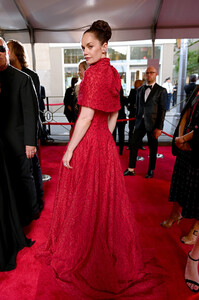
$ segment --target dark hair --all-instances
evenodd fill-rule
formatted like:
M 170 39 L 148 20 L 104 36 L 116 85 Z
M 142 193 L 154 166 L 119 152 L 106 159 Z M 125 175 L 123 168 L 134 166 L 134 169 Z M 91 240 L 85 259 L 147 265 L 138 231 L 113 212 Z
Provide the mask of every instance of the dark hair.
M 73 89 L 75 85 L 78 81 L 78 78 L 76 77 L 72 77 L 71 82 L 71 86 Z
M 94 34 L 96 38 L 100 41 L 102 45 L 106 42 L 108 42 L 112 35 L 112 33 L 111 28 L 107 22 L 102 20 L 97 20 L 99 21 L 95 21 L 90 27 L 90 28 L 85 31 L 84 34 L 90 32 Z
M 28 67 L 28 64 L 25 51 L 24 47 L 19 41 L 15 40 L 9 40 L 7 43 L 8 46 L 11 45 L 12 50 L 17 58 L 22 67 Z
M 196 79 L 196 75 L 192 74 L 194 75 L 190 75 L 189 80 L 189 82 L 196 82 L 197 78 Z

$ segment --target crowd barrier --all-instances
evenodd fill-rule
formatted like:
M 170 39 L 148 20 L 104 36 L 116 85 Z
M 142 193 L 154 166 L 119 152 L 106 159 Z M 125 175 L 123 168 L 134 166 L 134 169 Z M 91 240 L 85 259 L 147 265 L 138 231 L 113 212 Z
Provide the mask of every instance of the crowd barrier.
M 49 126 L 49 134 L 50 132 L 50 126 L 59 125 L 64 126 L 70 125 L 74 125 L 74 123 L 68 122 L 61 122 L 53 121 L 52 123 L 53 117 L 53 112 L 51 112 L 48 107 L 59 106 L 59 107 L 54 113 L 58 111 L 58 110 L 63 108 L 64 107 L 64 103 L 63 102 L 59 103 L 49 103 L 49 98 L 51 97 L 47 97 L 46 99 L 47 103 L 44 105 L 47 107 L 47 111 L 45 113 L 47 121 L 42 124 L 47 125 Z M 132 118 L 128 119 L 122 119 L 116 121 L 118 122 L 126 122 L 130 121 L 135 120 L 135 118 Z M 177 107 L 177 106 L 181 105 L 185 102 L 183 99 L 182 101 L 176 104 L 175 106 L 171 107 L 170 111 L 171 111 Z M 162 131 L 162 135 L 163 134 L 171 138 L 173 138 L 174 137 L 166 132 Z M 177 126 L 171 123 L 170 124 L 175 127 Z M 56 98 L 62 98 L 60 97 L 53 97 Z M 165 121 L 169 122 L 168 120 Z
M 74 125 L 74 123 L 72 122 L 43 122 L 44 125 Z M 123 122 L 132 121 L 136 119 L 134 118 L 130 118 L 126 119 L 120 119 L 116 121 L 118 122 Z M 162 130 L 162 134 L 167 135 L 169 137 L 173 138 L 173 135 L 171 135 L 163 131 Z
M 70 125 L 74 125 L 74 123 L 72 122 L 59 122 L 53 121 L 55 122 L 47 122 L 49 121 L 43 122 L 44 125 L 48 125 L 50 129 L 51 124 L 53 126 L 60 125 L 65 126 Z M 63 103 L 54 103 L 50 104 L 47 100 L 47 104 L 45 104 L 47 107 L 47 111 L 44 113 L 49 114 L 51 114 L 53 117 L 53 114 L 49 109 L 50 106 L 60 106 L 61 109 L 64 105 Z M 47 181 L 51 180 L 51 179 L 50 175 L 44 174 L 42 174 L 42 179 L 44 182 Z M 117 122 L 127 122 L 135 120 L 135 116 L 134 118 L 122 119 L 117 120 Z M 40 162 L 41 165 L 41 148 L 39 143 L 38 155 Z M 163 131 L 162 130 L 162 134 L 166 135 L 171 138 L 173 138 L 173 136 Z M 157 154 L 161 157 L 164 157 L 160 154 Z M 50 133 L 50 130 L 49 131 Z

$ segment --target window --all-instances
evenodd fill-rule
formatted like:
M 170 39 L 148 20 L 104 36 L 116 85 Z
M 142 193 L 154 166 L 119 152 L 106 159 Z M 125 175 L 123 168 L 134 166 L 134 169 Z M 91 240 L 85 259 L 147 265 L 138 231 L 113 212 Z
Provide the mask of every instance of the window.
M 81 49 L 64 49 L 64 64 L 77 63 L 81 62 L 79 61 L 83 59 L 84 59 L 83 53 Z
M 148 59 L 152 58 L 152 46 L 148 47 L 150 46 L 132 46 L 130 48 L 130 59 L 133 60 L 139 60 Z M 155 57 L 153 58 L 160 59 L 160 54 L 161 48 L 160 46 L 156 46 L 155 49 Z
M 114 64 L 113 65 L 118 72 L 120 76 L 121 80 L 121 84 L 123 88 L 124 92 L 125 95 L 126 93 L 126 65 Z
M 72 77 L 78 77 L 77 68 L 78 67 L 66 67 L 64 68 L 65 80 L 65 89 L 69 88 L 71 85 L 71 81 Z
M 121 61 L 125 61 L 126 59 L 127 51 L 127 47 L 110 47 L 108 50 L 108 55 L 111 61 L 116 61 L 120 60 Z

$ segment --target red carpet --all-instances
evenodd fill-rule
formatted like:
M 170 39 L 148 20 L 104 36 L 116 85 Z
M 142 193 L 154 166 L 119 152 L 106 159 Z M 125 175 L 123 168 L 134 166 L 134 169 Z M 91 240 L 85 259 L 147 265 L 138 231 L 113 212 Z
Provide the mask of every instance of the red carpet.
M 184 272 L 187 254 L 191 247 L 184 245 L 180 242 L 180 237 L 184 235 L 189 231 L 192 221 L 190 220 L 184 220 L 178 225 L 175 224 L 171 229 L 165 229 L 160 226 L 160 222 L 168 216 L 170 211 L 171 205 L 168 201 L 169 190 L 172 171 L 175 159 L 171 154 L 171 147 L 159 147 L 158 152 L 164 155 L 164 158 L 158 158 L 154 178 L 150 179 L 145 179 L 144 177 L 147 171 L 148 163 L 148 147 L 146 151 L 140 150 L 139 155 L 144 156 L 145 160 L 137 162 L 136 177 L 125 177 L 126 184 L 130 200 L 132 201 L 139 228 L 140 241 L 143 251 L 145 257 L 155 256 L 157 260 L 159 268 L 159 272 L 162 273 L 164 280 L 163 289 L 166 288 L 167 296 L 162 296 L 161 287 L 153 288 L 149 296 L 143 295 L 135 299 L 144 300 L 158 300 L 199 299 L 199 295 L 192 294 L 184 283 Z M 53 179 L 44 183 L 45 197 L 44 195 L 45 207 L 39 220 L 33 221 L 31 225 L 25 228 L 27 236 L 36 242 L 30 249 L 26 248 L 19 252 L 17 259 L 17 268 L 9 272 L 0 273 L 0 300 L 31 300 L 35 299 L 44 300 L 78 300 L 64 294 L 59 286 L 56 285 L 53 279 L 54 274 L 48 273 L 35 258 L 34 256 L 38 247 L 44 242 L 48 233 L 52 212 L 54 195 L 56 186 L 59 165 L 65 146 L 52 146 L 42 146 L 41 157 L 42 155 L 42 173 L 50 175 Z M 121 160 L 123 170 L 127 169 L 129 151 L 125 150 Z

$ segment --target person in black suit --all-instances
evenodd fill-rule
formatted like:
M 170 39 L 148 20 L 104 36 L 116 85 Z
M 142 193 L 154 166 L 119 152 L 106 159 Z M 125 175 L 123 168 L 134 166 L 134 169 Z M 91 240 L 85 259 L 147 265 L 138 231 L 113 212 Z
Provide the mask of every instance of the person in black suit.
M 149 66 L 146 71 L 146 84 L 138 89 L 136 103 L 137 101 L 136 116 L 135 127 L 134 132 L 132 138 L 130 142 L 130 147 L 129 168 L 124 171 L 124 176 L 131 176 L 135 175 L 135 170 L 137 153 L 140 145 L 141 141 L 145 134 L 147 134 L 148 140 L 150 157 L 149 160 L 149 166 L 146 178 L 152 178 L 156 163 L 156 159 L 158 144 L 158 138 L 161 134 L 161 129 L 162 131 L 166 111 L 166 107 L 167 93 L 166 89 L 160 86 L 155 82 L 157 74 L 157 70 L 152 66 Z
M 143 81 L 141 80 L 136 80 L 134 84 L 134 88 L 133 89 L 132 88 L 128 97 L 128 104 L 129 104 L 127 108 L 128 108 L 129 112 L 129 119 L 131 118 L 135 118 L 136 112 L 136 97 L 138 88 L 143 85 Z M 135 124 L 135 120 L 131 120 L 130 122 L 129 120 L 129 144 L 130 146 L 130 140 L 133 133 Z M 144 148 L 143 145 L 141 142 L 140 149 L 145 150 L 146 150 L 145 146 Z M 128 148 L 128 150 L 130 150 L 129 146 Z
M 15 198 L 12 187 L 12 183 L 10 180 L 10 175 L 8 171 L 4 146 L 0 137 L 0 191 L 0 272 L 9 271 L 15 269 L 16 265 L 16 260 L 18 252 L 25 247 L 30 247 L 33 243 L 31 240 L 27 239 L 23 231 L 19 218 L 16 207 L 16 203 Z
M 64 99 L 64 113 L 69 122 L 74 122 L 75 116 L 74 117 L 73 105 L 75 104 L 71 103 L 74 101 L 75 93 L 75 85 L 78 81 L 78 78 L 76 77 L 72 77 L 71 81 L 71 85 L 70 87 L 66 89 Z
M 33 219 L 38 217 L 39 211 L 39 205 L 37 201 L 36 191 L 33 171 L 32 158 L 36 155 L 37 135 L 37 122 L 38 108 L 37 97 L 30 77 L 24 73 L 11 66 L 9 63 L 9 50 L 4 40 L 0 37 L 0 45 L 1 49 L 0 54 L 0 97 L 1 109 L 0 128 L 1 126 L 0 136 L 5 146 L 8 159 L 8 167 L 13 178 L 15 197 L 16 195 L 17 206 L 21 221 L 23 225 L 29 224 Z
M 185 85 L 184 88 L 186 95 L 186 102 L 188 101 L 194 90 L 196 86 L 196 75 L 192 74 L 194 75 L 190 75 L 189 80 L 189 84 Z
M 39 103 L 40 117 L 42 124 L 41 136 L 40 140 L 41 144 L 42 145 L 46 144 L 46 141 L 49 140 L 53 141 L 53 139 L 47 135 L 49 134 L 49 133 L 45 124 L 43 123 L 46 121 L 45 118 L 45 106 L 44 99 L 46 99 L 46 94 L 45 87 L 41 85 L 40 88 L 40 96 Z
M 39 102 L 41 98 L 41 90 L 39 77 L 37 73 L 32 70 L 28 68 L 28 65 L 25 50 L 23 46 L 19 41 L 15 40 L 9 40 L 7 43 L 8 49 L 9 47 L 9 52 L 10 64 L 14 67 L 20 70 L 29 75 L 33 82 L 34 87 L 36 91 L 38 104 L 37 124 L 38 128 L 38 136 L 39 140 L 41 138 L 42 130 L 42 125 L 39 112 Z M 37 195 L 37 200 L 39 204 L 40 211 L 42 210 L 44 206 L 43 201 L 43 192 L 44 194 L 43 187 L 42 176 L 40 164 L 37 154 L 36 153 L 32 159 L 33 167 L 33 174 L 35 182 L 36 189 Z M 37 149 L 38 147 L 38 141 L 37 143 Z
M 117 122 L 116 125 L 115 130 L 113 132 L 113 137 L 116 143 L 116 133 L 118 130 L 119 142 L 119 155 L 121 155 L 123 154 L 124 142 L 124 138 L 125 126 L 127 122 L 125 121 L 120 121 L 122 122 Z M 119 111 L 118 116 L 118 120 L 126 119 L 125 106 L 127 106 L 127 99 L 124 95 L 124 92 L 122 87 L 121 86 L 120 95 L 120 101 L 121 109 Z

